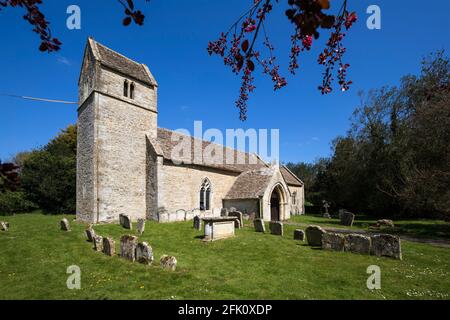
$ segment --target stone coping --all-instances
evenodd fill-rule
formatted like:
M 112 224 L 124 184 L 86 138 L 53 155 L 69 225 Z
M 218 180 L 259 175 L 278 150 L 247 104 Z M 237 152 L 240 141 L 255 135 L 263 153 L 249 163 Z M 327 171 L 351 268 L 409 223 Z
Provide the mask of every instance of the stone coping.
M 239 218 L 237 217 L 205 217 L 207 218 L 202 218 L 203 221 L 207 223 L 221 222 L 225 222 L 234 221 Z

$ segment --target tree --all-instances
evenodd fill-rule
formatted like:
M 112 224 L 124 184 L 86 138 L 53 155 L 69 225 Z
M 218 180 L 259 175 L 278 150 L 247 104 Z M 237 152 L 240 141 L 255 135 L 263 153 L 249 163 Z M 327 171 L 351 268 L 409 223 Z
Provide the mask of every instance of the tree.
M 77 132 L 75 126 L 70 126 L 64 130 L 54 139 L 41 149 L 31 152 L 25 160 L 21 173 L 22 186 L 29 198 L 37 204 L 43 210 L 48 213 L 56 214 L 61 213 L 75 213 L 76 209 L 76 160 Z
M 252 0 L 252 6 L 238 18 L 231 26 L 228 31 L 221 34 L 219 40 L 209 42 L 207 49 L 210 55 L 215 54 L 223 58 L 224 64 L 242 79 L 239 97 L 236 102 L 236 106 L 239 110 L 241 120 L 246 120 L 249 95 L 255 89 L 253 72 L 258 65 L 262 72 L 270 77 L 274 84 L 274 90 L 279 90 L 287 84 L 286 80 L 279 72 L 280 67 L 276 62 L 275 51 L 267 32 L 266 20 L 272 11 L 274 5 L 279 5 L 281 1 L 277 0 Z M 347 71 L 350 65 L 342 60 L 347 49 L 342 44 L 347 32 L 357 20 L 356 13 L 347 11 L 347 0 L 335 0 L 334 3 L 343 3 L 336 14 L 326 14 L 331 7 L 330 0 L 284 0 L 287 5 L 286 14 L 287 19 L 292 23 L 293 30 L 288 36 L 291 40 L 289 71 L 294 75 L 299 67 L 298 60 L 300 53 L 310 50 L 315 39 L 320 38 L 320 32 L 331 30 L 326 46 L 318 58 L 318 63 L 324 66 L 323 80 L 319 88 L 323 95 L 332 92 L 332 84 L 336 77 L 342 91 L 348 90 L 352 82 L 347 80 Z M 49 22 L 39 8 L 44 0 L 0 0 L 0 7 L 10 7 L 23 8 L 27 11 L 23 18 L 34 27 L 33 31 L 39 35 L 41 42 L 39 49 L 44 52 L 57 52 L 62 44 L 59 39 L 53 37 L 49 26 Z M 143 26 L 145 17 L 141 11 L 135 8 L 134 0 L 116 0 L 123 6 L 125 17 L 122 22 L 124 26 L 128 26 L 132 22 Z
M 424 59 L 420 76 L 409 75 L 402 78 L 398 87 L 386 88 L 370 91 L 360 107 L 355 110 L 352 121 L 352 127 L 346 136 L 337 138 L 333 145 L 333 155 L 323 175 L 317 177 L 326 194 L 336 205 L 378 216 L 417 216 L 421 217 L 450 216 L 450 147 L 448 143 L 450 139 L 450 65 L 448 57 L 441 51 Z

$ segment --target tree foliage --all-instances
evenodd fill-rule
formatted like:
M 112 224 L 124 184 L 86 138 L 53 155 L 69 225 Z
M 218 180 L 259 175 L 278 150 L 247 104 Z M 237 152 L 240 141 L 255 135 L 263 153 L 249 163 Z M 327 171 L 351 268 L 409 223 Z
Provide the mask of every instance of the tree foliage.
M 21 172 L 21 180 L 22 186 L 28 197 L 40 207 L 44 212 L 55 214 L 64 213 L 68 214 L 76 212 L 76 158 L 77 132 L 75 126 L 69 126 L 43 148 L 33 151 L 25 158 Z
M 444 52 L 439 52 L 424 59 L 420 76 L 404 76 L 398 87 L 387 87 L 372 91 L 363 97 L 361 105 L 354 112 L 351 129 L 346 136 L 337 138 L 333 144 L 333 154 L 324 172 L 317 176 L 316 182 L 324 192 L 324 197 L 333 202 L 336 207 L 343 207 L 376 215 L 391 216 L 395 215 L 428 217 L 450 215 L 450 117 L 450 63 Z

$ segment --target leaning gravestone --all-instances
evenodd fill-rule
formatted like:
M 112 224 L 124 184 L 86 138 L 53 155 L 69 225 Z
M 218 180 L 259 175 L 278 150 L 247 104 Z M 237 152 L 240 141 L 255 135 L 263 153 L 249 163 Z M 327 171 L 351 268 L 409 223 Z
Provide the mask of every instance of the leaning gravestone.
M 336 233 L 324 233 L 322 237 L 322 248 L 326 250 L 340 251 L 344 251 L 345 238 L 344 235 Z
M 85 230 L 87 238 L 88 243 L 89 242 L 93 242 L 94 241 L 95 233 L 94 229 L 93 229 L 92 225 L 88 225 L 90 226 Z
M 383 220 L 378 220 L 377 223 L 377 227 L 381 228 L 386 227 L 390 228 L 394 228 L 395 226 L 393 221 L 388 219 L 381 219 Z
M 115 254 L 115 242 L 112 238 L 106 237 L 104 237 L 103 240 L 103 250 L 102 250 L 104 254 L 110 256 L 114 256 Z
M 199 230 L 201 230 L 202 226 L 202 221 L 200 217 L 199 216 L 195 216 L 193 220 L 193 225 L 194 229 Z
M 128 235 L 124 235 L 121 237 L 120 248 L 120 256 L 125 259 L 129 260 L 133 262 L 136 260 L 136 248 L 138 243 L 138 239 L 136 236 Z
M 65 218 L 60 221 L 60 226 L 62 231 L 70 231 L 70 228 L 69 221 Z
M 140 218 L 139 220 L 138 218 L 137 225 L 137 231 L 141 236 L 144 233 L 145 229 L 145 224 L 146 220 L 142 218 Z
M 138 243 L 137 247 L 136 248 L 136 260 L 140 263 L 150 265 L 153 261 L 153 254 L 152 247 L 150 246 L 145 242 L 141 243 Z
M 271 234 L 276 235 L 283 236 L 283 223 L 279 222 L 275 222 L 271 221 L 270 223 L 269 221 L 269 229 L 271 233 Z
M 327 233 L 324 229 L 319 226 L 311 225 L 306 228 L 305 232 L 307 241 L 310 246 L 314 246 L 321 247 L 322 245 L 322 240 L 323 234 Z
M 2 231 L 8 231 L 9 229 L 9 224 L 8 222 L 0 221 L 0 227 Z
M 341 225 L 348 226 L 352 226 L 354 221 L 355 215 L 349 211 L 343 210 L 339 212 L 340 221 Z
M 380 235 L 375 235 L 371 237 L 372 243 L 372 254 L 378 256 L 382 256 L 389 257 L 397 259 L 402 260 L 401 242 L 400 237 L 386 234 L 382 234 Z
M 265 227 L 264 220 L 259 218 L 258 218 L 254 220 L 254 227 L 256 232 L 260 232 L 265 233 Z
M 119 217 L 119 221 L 121 226 L 126 229 L 131 230 L 132 230 L 132 223 L 131 219 L 128 215 L 120 214 Z
M 345 251 L 347 252 L 363 254 L 370 255 L 371 241 L 370 237 L 358 234 L 349 234 L 345 236 Z
M 94 250 L 100 252 L 104 251 L 103 250 L 103 237 L 98 235 L 95 235 L 93 239 L 94 246 Z
M 172 270 L 170 271 L 174 271 L 176 270 L 177 262 L 176 258 L 174 256 L 170 256 L 164 255 L 160 258 L 160 265 L 165 269 Z
M 297 229 L 294 232 L 294 240 L 303 241 L 304 241 L 305 234 L 303 230 Z
M 242 227 L 244 226 L 243 219 L 243 213 L 236 210 L 232 211 L 230 211 L 228 215 L 229 216 L 233 217 L 237 217 L 239 220 L 241 228 Z

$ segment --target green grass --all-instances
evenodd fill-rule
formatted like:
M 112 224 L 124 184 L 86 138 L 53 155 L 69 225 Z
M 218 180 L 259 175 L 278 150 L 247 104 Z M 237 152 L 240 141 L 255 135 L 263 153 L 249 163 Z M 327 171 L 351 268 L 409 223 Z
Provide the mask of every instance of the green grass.
M 46 216 L 37 214 L 1 218 L 11 223 L 10 232 L 0 232 L 0 299 L 449 299 L 450 289 L 449 277 L 450 267 L 449 249 L 403 241 L 403 261 L 345 253 L 329 252 L 307 246 L 303 243 L 292 240 L 294 226 L 285 226 L 285 237 L 256 233 L 250 226 L 238 231 L 235 238 L 209 243 L 201 242 L 201 232 L 193 230 L 191 223 L 158 224 L 147 221 L 145 234 L 139 238 L 153 246 L 156 261 L 164 254 L 175 255 L 178 261 L 177 272 L 163 271 L 156 262 L 152 267 L 126 261 L 118 257 L 108 257 L 92 250 L 92 244 L 87 242 L 84 233 L 85 225 L 72 222 L 72 232 L 63 232 L 58 229 L 61 216 Z M 379 265 L 382 273 L 382 290 L 369 291 L 366 286 L 367 277 L 366 270 L 369 265 Z M 66 286 L 67 275 L 66 270 L 69 265 L 78 265 L 81 269 L 81 290 L 68 290 Z M 118 251 L 119 237 L 127 232 L 117 225 L 103 225 L 95 228 L 99 235 L 114 237 Z
M 427 238 L 450 239 L 450 223 L 439 220 L 430 220 L 422 219 L 420 220 L 394 220 L 395 228 L 391 229 L 389 228 L 385 228 L 381 231 L 384 233 L 389 233 L 401 235 L 405 235 L 418 238 Z M 327 227 L 347 229 L 358 230 L 369 230 L 369 226 L 376 223 L 376 220 L 370 218 L 365 216 L 356 216 L 354 223 L 352 227 L 342 226 L 337 218 L 328 219 L 317 215 L 304 215 L 302 216 L 294 216 L 290 221 L 304 225 L 315 224 Z

